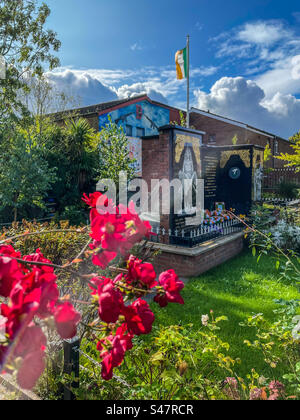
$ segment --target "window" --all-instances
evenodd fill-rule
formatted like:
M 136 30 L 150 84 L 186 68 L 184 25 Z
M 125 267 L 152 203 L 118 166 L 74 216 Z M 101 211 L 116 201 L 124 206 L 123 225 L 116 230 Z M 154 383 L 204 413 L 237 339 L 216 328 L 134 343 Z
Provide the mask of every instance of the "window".
M 216 136 L 215 134 L 211 134 L 210 136 L 209 134 L 209 144 L 216 144 Z
M 137 127 L 136 131 L 136 135 L 137 137 L 141 137 L 145 136 L 145 129 L 143 128 Z
M 126 131 L 126 135 L 130 137 L 132 137 L 132 126 L 130 125 L 126 125 L 125 127 Z
M 274 154 L 278 154 L 279 152 L 279 148 L 278 147 L 279 145 L 277 140 L 275 140 L 274 145 Z

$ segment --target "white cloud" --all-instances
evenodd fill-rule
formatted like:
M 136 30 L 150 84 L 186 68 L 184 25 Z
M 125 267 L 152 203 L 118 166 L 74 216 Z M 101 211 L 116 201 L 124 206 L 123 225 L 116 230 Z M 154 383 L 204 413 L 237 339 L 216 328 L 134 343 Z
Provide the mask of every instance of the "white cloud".
M 68 70 L 72 72 L 76 75 L 81 76 L 87 74 L 94 78 L 98 80 L 102 83 L 106 85 L 114 85 L 119 83 L 123 83 L 125 81 L 137 76 L 138 72 L 137 70 L 106 69 L 88 69 L 90 68 L 82 69 L 76 69 L 72 67 L 61 67 L 55 70 L 50 74 L 60 74 L 65 72 Z
M 204 28 L 204 24 L 203 24 L 198 21 L 197 21 L 195 25 L 196 29 L 199 31 L 200 31 Z
M 283 23 L 278 21 L 258 21 L 256 22 L 247 23 L 237 32 L 236 38 L 241 41 L 248 43 L 262 45 L 270 45 L 275 43 L 282 39 L 290 36 L 291 32 L 284 28 Z
M 261 103 L 269 103 L 277 93 L 284 95 L 295 95 L 300 94 L 300 38 L 284 21 L 278 20 L 261 20 L 259 21 L 247 22 L 241 26 L 235 27 L 231 31 L 223 33 L 211 40 L 216 48 L 216 58 L 222 58 L 222 65 L 235 66 L 239 68 L 239 73 L 251 77 L 262 90 L 266 98 Z M 299 17 L 298 13 L 294 13 L 295 18 Z
M 193 91 L 197 101 L 197 105 L 200 109 L 207 110 L 214 113 L 246 123 L 253 126 L 287 138 L 299 130 L 300 126 L 299 116 L 300 108 L 300 101 L 292 95 L 277 93 L 268 99 L 265 94 L 264 90 L 253 81 L 240 77 L 223 77 L 214 84 L 208 94 L 200 90 Z
M 300 55 L 295 55 L 284 59 L 279 61 L 269 70 L 255 78 L 255 80 L 259 86 L 263 89 L 265 93 L 268 98 L 273 96 L 278 92 L 285 94 L 296 94 L 300 93 Z
M 219 67 L 213 66 L 206 67 L 202 66 L 198 68 L 192 68 L 190 71 L 190 76 L 193 77 L 199 76 L 203 76 L 205 77 L 210 76 L 216 73 Z
M 154 100 L 165 103 L 169 102 L 165 99 L 168 97 L 174 106 L 178 106 L 180 99 L 179 95 L 183 90 L 183 85 L 185 85 L 185 80 L 180 81 L 176 79 L 176 72 L 174 66 L 166 66 L 164 67 L 148 67 L 133 69 L 127 69 L 123 70 L 119 69 L 112 70 L 108 69 L 77 69 L 64 67 L 57 69 L 53 72 L 48 74 L 49 79 L 56 85 L 57 89 L 81 98 L 82 100 L 82 106 L 89 105 L 121 98 L 131 97 L 138 94 L 145 93 Z M 218 69 L 216 66 L 203 66 L 196 68 L 191 68 L 191 76 L 198 87 L 201 80 L 205 77 L 215 74 Z
M 264 98 L 264 92 L 253 81 L 247 80 L 242 77 L 230 78 L 232 77 L 223 77 L 216 82 L 212 87 L 209 94 L 207 94 L 201 91 L 195 91 L 195 94 L 198 100 L 198 104 L 201 109 L 209 110 L 218 114 L 223 115 L 230 113 L 230 117 L 237 119 L 244 120 L 250 114 L 253 112 L 253 106 L 256 107 Z M 241 109 L 241 103 L 243 106 Z
M 180 84 L 176 79 L 175 71 L 171 74 L 167 71 L 152 68 L 148 68 L 136 70 L 115 70 L 99 69 L 83 70 L 62 68 L 46 75 L 55 86 L 58 91 L 62 91 L 71 96 L 78 98 L 81 106 L 86 106 L 109 101 L 121 98 L 131 97 L 145 92 L 152 99 L 160 102 L 167 103 L 166 96 L 176 94 L 180 88 Z
M 289 95 L 284 95 L 280 93 L 276 93 L 271 99 L 263 101 L 263 106 L 268 109 L 268 111 L 281 116 L 285 117 L 289 119 L 293 116 L 299 120 L 300 100 L 295 98 L 295 96 L 288 94 Z M 294 114 L 297 113 L 297 115 Z M 300 121 L 299 124 L 300 126 Z
M 88 73 L 77 73 L 71 70 L 64 70 L 66 71 L 51 73 L 47 73 L 47 78 L 51 81 L 58 91 L 64 92 L 68 96 L 78 99 L 80 106 L 86 106 L 118 99 L 116 92 L 111 88 L 105 85 Z
M 222 33 L 218 36 L 210 40 L 214 45 L 216 49 L 216 58 L 222 58 L 223 64 L 228 63 L 232 64 L 238 62 L 240 70 L 245 69 L 243 74 L 253 74 L 256 72 L 268 71 L 282 61 L 290 59 L 291 57 L 300 53 L 300 38 L 283 22 L 279 20 L 260 21 L 248 22 L 241 26 L 232 29 L 231 31 Z
M 168 102 L 165 96 L 160 92 L 151 87 L 151 83 L 135 83 L 131 85 L 124 85 L 117 89 L 117 93 L 120 98 L 124 98 L 131 97 L 144 93 L 145 93 L 152 99 L 159 102 L 166 103 Z
M 134 43 L 134 44 L 130 46 L 130 48 L 132 51 L 143 50 L 143 48 L 139 42 L 138 42 Z

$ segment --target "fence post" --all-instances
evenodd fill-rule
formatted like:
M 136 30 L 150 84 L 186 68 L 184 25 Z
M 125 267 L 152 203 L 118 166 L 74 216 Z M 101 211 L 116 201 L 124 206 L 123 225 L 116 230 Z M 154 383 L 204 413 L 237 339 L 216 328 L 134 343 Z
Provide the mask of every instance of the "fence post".
M 73 374 L 75 379 L 70 385 L 73 388 L 79 388 L 79 354 L 80 342 L 78 337 L 72 338 L 74 339 L 64 340 L 63 344 L 64 350 L 64 373 L 71 375 Z M 75 396 L 71 390 L 66 386 L 64 386 L 64 400 L 75 400 Z

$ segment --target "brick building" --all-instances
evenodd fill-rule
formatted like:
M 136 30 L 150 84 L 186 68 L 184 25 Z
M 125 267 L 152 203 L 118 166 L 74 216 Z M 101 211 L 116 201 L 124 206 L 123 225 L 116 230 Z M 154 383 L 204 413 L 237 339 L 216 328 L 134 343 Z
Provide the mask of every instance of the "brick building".
M 280 155 L 282 153 L 293 153 L 293 151 L 288 140 L 282 138 L 275 135 L 251 126 L 244 123 L 220 116 L 212 113 L 203 111 L 192 107 L 190 117 L 190 122 L 191 126 L 206 133 L 203 138 L 204 144 L 221 146 L 222 145 L 232 145 L 232 140 L 236 135 L 237 144 L 251 144 L 261 146 L 265 148 L 269 143 L 272 155 L 272 158 L 267 162 L 266 167 L 275 168 L 284 168 L 284 162 L 275 158 L 276 155 Z
M 144 94 L 130 98 L 117 100 L 55 114 L 54 116 L 56 123 L 63 124 L 64 120 L 70 116 L 70 112 L 77 117 L 82 117 L 88 120 L 91 126 L 97 131 L 104 127 L 107 122 L 109 117 L 124 129 L 131 142 L 133 151 L 136 159 L 141 159 L 141 137 L 158 135 L 158 128 L 171 123 L 175 123 L 180 124 L 180 109 L 151 100 L 147 95 Z M 204 132 L 203 137 L 203 144 L 214 146 L 232 145 L 232 139 L 236 136 L 238 145 L 245 144 L 251 144 L 265 147 L 268 143 L 273 157 L 266 164 L 267 167 L 280 169 L 284 167 L 284 162 L 277 159 L 274 156 L 284 153 L 294 153 L 288 140 L 238 121 L 237 121 L 192 107 L 190 115 L 190 123 L 192 128 Z
M 113 122 L 114 120 L 112 113 L 115 111 L 122 110 L 126 111 L 129 106 L 133 105 L 142 107 L 143 103 L 147 102 L 157 108 L 166 110 L 168 117 L 164 122 L 167 124 L 171 122 L 180 122 L 179 109 L 151 100 L 145 93 L 131 98 L 122 99 L 75 109 L 53 114 L 55 121 L 60 124 L 64 123 L 65 119 L 70 117 L 70 115 L 74 115 L 77 117 L 82 117 L 88 120 L 91 126 L 98 131 L 101 126 L 101 116 L 111 115 Z M 151 121 L 139 119 L 140 125 L 140 128 L 147 128 L 147 122 L 151 124 Z M 128 117 L 117 122 L 120 124 L 124 123 L 129 118 L 128 114 L 124 113 L 122 114 Z M 152 121 L 154 125 L 157 121 Z M 126 123 L 125 125 L 125 132 L 126 130 Z

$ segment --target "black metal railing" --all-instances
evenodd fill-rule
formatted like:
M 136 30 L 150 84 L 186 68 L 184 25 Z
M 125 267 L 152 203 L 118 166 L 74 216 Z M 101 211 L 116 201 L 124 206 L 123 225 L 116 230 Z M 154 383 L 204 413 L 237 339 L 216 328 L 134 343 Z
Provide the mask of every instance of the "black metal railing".
M 152 231 L 155 235 L 151 235 L 150 241 L 158 243 L 161 242 L 165 242 L 166 237 L 169 237 L 169 244 L 187 247 L 193 247 L 205 242 L 224 236 L 226 236 L 243 231 L 245 227 L 238 219 L 231 220 L 207 225 L 203 224 L 197 227 L 188 227 L 184 229 L 171 229 L 167 230 L 158 226 L 153 226 Z

